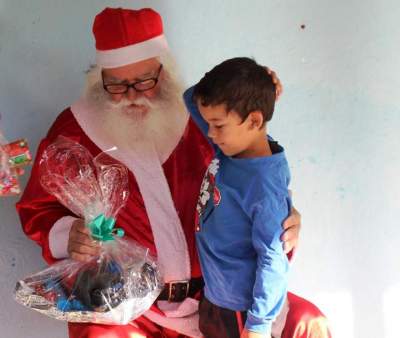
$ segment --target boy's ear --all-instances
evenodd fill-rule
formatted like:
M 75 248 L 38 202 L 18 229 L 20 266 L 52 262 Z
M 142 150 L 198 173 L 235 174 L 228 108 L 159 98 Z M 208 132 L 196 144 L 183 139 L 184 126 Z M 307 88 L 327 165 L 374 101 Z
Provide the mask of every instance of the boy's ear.
M 263 115 L 261 111 L 254 111 L 250 113 L 247 118 L 249 122 L 249 125 L 250 129 L 259 129 L 262 127 L 263 123 Z

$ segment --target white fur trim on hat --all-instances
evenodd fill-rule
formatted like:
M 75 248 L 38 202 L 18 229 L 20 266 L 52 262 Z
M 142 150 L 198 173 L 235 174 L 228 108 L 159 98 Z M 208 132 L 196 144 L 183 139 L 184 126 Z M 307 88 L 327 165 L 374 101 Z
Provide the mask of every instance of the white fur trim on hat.
M 123 66 L 147 59 L 159 56 L 168 49 L 168 44 L 165 35 L 161 35 L 154 38 L 132 45 L 116 49 L 103 51 L 101 50 L 96 50 L 96 64 L 102 68 L 114 68 Z

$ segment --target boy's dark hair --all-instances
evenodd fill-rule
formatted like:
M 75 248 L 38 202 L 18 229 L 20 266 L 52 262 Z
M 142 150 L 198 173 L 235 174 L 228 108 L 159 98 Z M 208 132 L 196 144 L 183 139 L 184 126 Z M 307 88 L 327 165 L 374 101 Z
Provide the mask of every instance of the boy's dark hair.
M 276 98 L 275 87 L 271 77 L 263 66 L 258 65 L 254 60 L 246 57 L 238 57 L 229 59 L 214 67 L 211 71 L 207 72 L 194 89 L 193 96 L 194 101 L 200 103 L 204 106 L 213 106 L 221 104 L 225 104 L 228 112 L 234 110 L 244 121 L 252 111 L 261 111 L 263 115 L 263 125 L 272 118 Z

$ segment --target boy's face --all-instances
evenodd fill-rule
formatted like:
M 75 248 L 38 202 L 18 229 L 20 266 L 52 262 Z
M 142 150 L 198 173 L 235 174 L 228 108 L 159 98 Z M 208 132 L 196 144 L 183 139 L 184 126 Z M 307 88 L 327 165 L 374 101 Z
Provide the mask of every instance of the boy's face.
M 260 129 L 252 127 L 249 116 L 245 121 L 242 121 L 241 117 L 234 111 L 227 112 L 225 103 L 223 104 L 212 106 L 204 106 L 198 101 L 198 106 L 200 113 L 203 118 L 209 125 L 208 136 L 221 150 L 226 156 L 245 157 L 245 153 L 252 145 Z

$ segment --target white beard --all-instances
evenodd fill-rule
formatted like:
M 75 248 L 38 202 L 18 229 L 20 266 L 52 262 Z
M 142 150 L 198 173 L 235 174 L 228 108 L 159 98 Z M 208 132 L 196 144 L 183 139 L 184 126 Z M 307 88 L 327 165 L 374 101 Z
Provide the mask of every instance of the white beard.
M 114 145 L 121 150 L 135 149 L 145 153 L 148 147 L 155 147 L 162 164 L 169 157 L 184 132 L 188 119 L 188 114 L 183 103 L 182 96 L 182 90 L 179 85 L 177 80 L 168 73 L 166 73 L 161 84 L 159 92 L 156 98 L 149 99 L 145 97 L 140 97 L 132 102 L 124 98 L 118 103 L 113 103 L 103 88 L 100 80 L 98 74 L 94 73 L 88 75 L 88 84 L 85 95 L 87 103 L 90 107 L 92 121 L 97 124 L 97 129 L 107 138 L 107 142 Z M 143 113 L 141 109 L 134 106 L 132 108 L 132 103 L 146 107 L 146 113 Z

